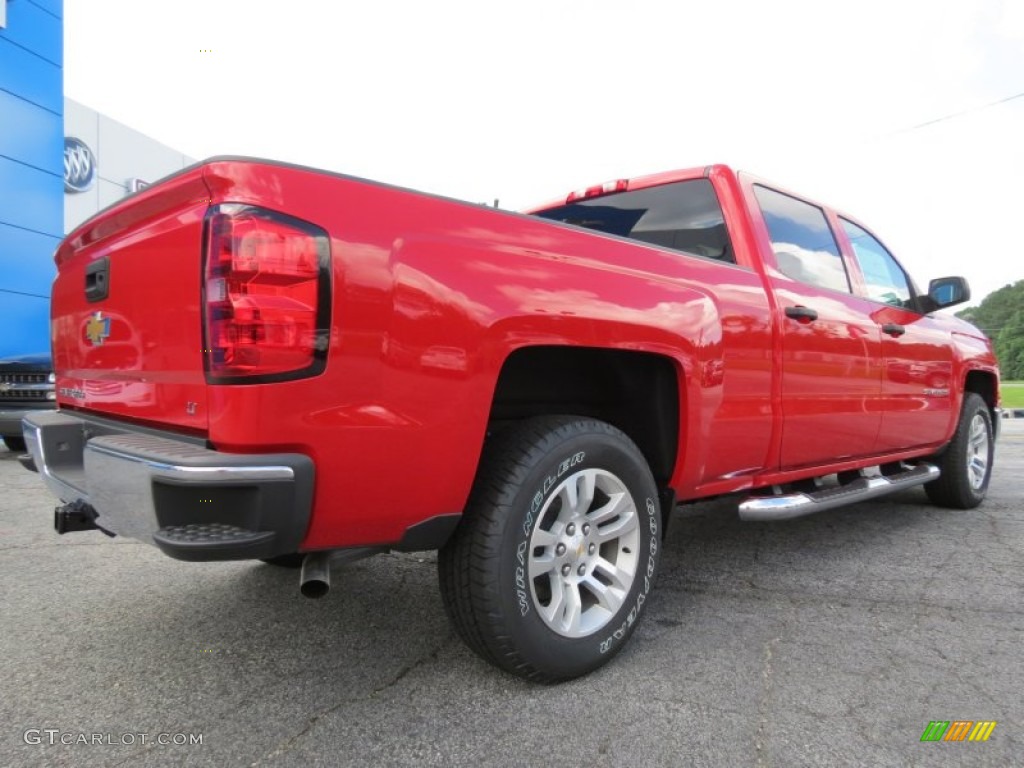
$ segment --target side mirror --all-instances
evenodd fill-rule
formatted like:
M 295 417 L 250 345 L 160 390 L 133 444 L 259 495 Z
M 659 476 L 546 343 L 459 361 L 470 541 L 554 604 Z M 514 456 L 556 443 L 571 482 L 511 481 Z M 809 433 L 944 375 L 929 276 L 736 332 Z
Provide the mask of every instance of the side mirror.
M 940 309 L 969 301 L 971 296 L 970 288 L 965 278 L 956 276 L 933 279 L 929 284 L 928 297 L 933 304 L 933 310 Z

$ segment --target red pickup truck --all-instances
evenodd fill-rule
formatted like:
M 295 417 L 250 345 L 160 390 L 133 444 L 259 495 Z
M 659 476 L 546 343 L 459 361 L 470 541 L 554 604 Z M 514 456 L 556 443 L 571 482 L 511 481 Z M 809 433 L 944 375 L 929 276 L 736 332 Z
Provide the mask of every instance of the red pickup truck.
M 762 521 L 797 517 L 917 485 L 938 505 L 966 509 L 981 504 L 990 478 L 999 412 L 999 378 L 990 343 L 975 327 L 936 311 L 970 298 L 963 278 L 942 278 L 921 291 L 877 237 L 856 219 L 719 165 L 594 186 L 522 215 L 306 168 L 243 158 L 215 158 L 185 170 L 99 213 L 59 245 L 52 305 L 52 339 L 59 410 L 26 417 L 23 430 L 31 456 L 24 459 L 65 503 L 55 511 L 57 531 L 96 529 L 145 541 L 184 561 L 255 559 L 302 567 L 302 591 L 316 597 L 328 589 L 330 564 L 385 550 L 439 549 L 439 581 L 446 610 L 463 639 L 483 658 L 531 680 L 552 681 L 585 674 L 616 654 L 635 628 L 657 570 L 662 533 L 675 503 L 737 493 L 741 518 Z

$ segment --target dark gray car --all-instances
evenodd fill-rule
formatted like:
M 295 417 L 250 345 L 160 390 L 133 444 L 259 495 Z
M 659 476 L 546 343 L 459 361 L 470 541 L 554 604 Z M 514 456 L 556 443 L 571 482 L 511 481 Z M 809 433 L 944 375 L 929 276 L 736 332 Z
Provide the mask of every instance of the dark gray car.
M 23 452 L 26 447 L 22 432 L 21 419 L 30 411 L 55 408 L 55 381 L 50 354 L 36 354 L 4 359 L 0 359 L 0 437 L 9 449 L 16 452 Z

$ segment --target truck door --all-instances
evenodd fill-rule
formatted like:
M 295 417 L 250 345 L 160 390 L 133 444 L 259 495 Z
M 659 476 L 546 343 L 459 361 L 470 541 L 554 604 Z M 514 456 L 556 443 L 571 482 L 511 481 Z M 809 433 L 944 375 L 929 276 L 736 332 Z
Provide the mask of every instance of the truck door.
M 752 189 L 762 214 L 771 252 L 764 254 L 768 277 L 781 313 L 782 429 L 780 468 L 789 469 L 867 455 L 873 451 L 881 422 L 881 331 L 871 314 L 878 306 L 853 293 L 846 265 L 823 208 L 756 183 Z
M 935 321 L 913 310 L 911 282 L 896 260 L 876 238 L 857 224 L 840 217 L 842 229 L 849 242 L 864 281 L 866 295 L 875 305 L 872 316 L 881 333 L 883 366 L 881 426 L 875 446 L 876 453 L 917 447 L 941 441 L 946 435 L 955 415 L 953 404 L 953 346 L 948 333 L 939 329 Z

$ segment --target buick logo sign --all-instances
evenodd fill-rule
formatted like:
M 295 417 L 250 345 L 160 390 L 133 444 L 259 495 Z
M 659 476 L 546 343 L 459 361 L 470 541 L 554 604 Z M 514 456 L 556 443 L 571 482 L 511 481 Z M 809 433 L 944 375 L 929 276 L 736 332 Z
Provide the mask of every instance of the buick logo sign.
M 86 191 L 94 184 L 96 173 L 96 163 L 94 155 L 87 145 L 79 139 L 72 137 L 64 137 L 64 188 L 66 193 L 78 193 Z

